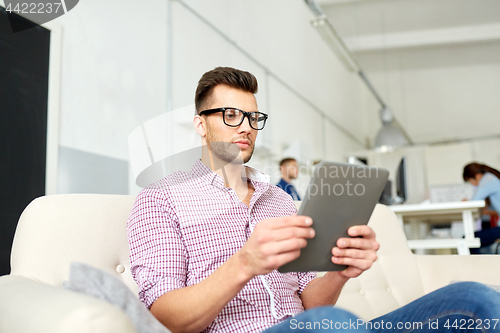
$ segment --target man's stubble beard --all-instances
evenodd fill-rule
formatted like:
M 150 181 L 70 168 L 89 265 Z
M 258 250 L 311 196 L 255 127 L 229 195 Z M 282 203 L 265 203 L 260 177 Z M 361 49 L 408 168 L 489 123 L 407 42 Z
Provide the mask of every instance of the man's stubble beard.
M 239 156 L 240 152 L 243 155 L 238 145 L 230 142 L 224 142 L 218 139 L 216 135 L 212 134 L 211 126 L 207 126 L 207 134 L 206 139 L 209 150 L 212 153 L 220 160 L 228 164 L 232 163 L 241 164 L 247 163 L 251 158 L 255 147 L 250 139 L 246 138 L 250 143 L 252 148 L 250 153 L 246 159 L 242 160 Z

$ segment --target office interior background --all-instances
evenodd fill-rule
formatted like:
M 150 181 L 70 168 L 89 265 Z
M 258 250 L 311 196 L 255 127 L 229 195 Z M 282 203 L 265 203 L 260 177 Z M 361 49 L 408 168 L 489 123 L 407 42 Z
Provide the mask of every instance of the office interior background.
M 491 0 L 322 0 L 317 2 L 359 62 L 374 86 L 412 140 L 411 145 L 384 152 L 375 149 L 375 138 L 382 125 L 380 118 L 380 105 L 358 75 L 348 70 L 309 22 L 314 16 L 303 0 L 150 0 L 140 3 L 128 0 L 82 0 L 71 11 L 51 22 L 50 27 L 60 35 L 59 57 L 51 66 L 59 66 L 59 88 L 55 91 L 57 131 L 49 134 L 56 162 L 51 164 L 46 186 L 47 194 L 66 193 L 94 193 L 137 194 L 140 189 L 131 166 L 128 141 L 131 133 L 149 120 L 170 112 L 164 148 L 171 152 L 182 152 L 200 143 L 191 125 L 192 113 L 173 111 L 194 103 L 196 84 L 203 73 L 217 66 L 230 66 L 246 70 L 256 75 L 259 82 L 258 108 L 270 116 L 266 129 L 259 133 L 254 155 L 249 164 L 270 173 L 273 183 L 279 180 L 277 164 L 282 157 L 295 157 L 303 168 L 295 186 L 301 191 L 305 191 L 314 163 L 321 160 L 347 162 L 350 157 L 366 160 L 368 164 L 388 168 L 393 178 L 401 157 L 408 158 L 408 203 L 419 203 L 430 199 L 432 188 L 462 185 L 462 167 L 474 160 L 500 169 L 500 1 Z

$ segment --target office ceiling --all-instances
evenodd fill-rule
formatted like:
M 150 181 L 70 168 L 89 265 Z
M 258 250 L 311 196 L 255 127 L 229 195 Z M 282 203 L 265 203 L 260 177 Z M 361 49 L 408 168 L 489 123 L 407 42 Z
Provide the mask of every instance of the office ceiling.
M 316 0 L 348 47 L 354 54 L 378 91 L 416 143 L 434 143 L 485 137 L 499 137 L 500 133 L 497 125 L 500 120 L 498 90 L 500 83 L 498 74 L 500 70 L 500 0 Z M 371 112 L 368 131 L 374 136 L 379 126 L 377 112 Z M 471 111 L 476 119 L 485 119 L 480 122 L 471 122 Z M 370 110 L 374 107 L 367 105 Z
M 464 43 L 471 43 L 500 40 L 500 1 L 496 0 L 318 0 L 325 13 L 351 50 L 357 53 L 378 51 L 390 49 L 422 47 Z

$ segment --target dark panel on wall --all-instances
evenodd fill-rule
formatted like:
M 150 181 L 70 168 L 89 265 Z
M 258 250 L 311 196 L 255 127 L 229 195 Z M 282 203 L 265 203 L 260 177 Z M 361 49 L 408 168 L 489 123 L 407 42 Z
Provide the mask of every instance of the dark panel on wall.
M 45 194 L 45 184 L 48 84 L 50 31 L 39 26 L 17 33 L 12 33 L 5 9 L 0 6 L 0 275 L 8 274 L 10 270 L 10 251 L 15 230 L 20 214 L 30 201 Z M 28 21 L 18 16 L 16 24 L 33 26 Z

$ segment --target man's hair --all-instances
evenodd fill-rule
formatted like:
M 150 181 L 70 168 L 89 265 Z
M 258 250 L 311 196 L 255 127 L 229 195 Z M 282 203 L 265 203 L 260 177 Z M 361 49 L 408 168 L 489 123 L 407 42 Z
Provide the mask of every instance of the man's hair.
M 195 100 L 196 114 L 199 114 L 202 110 L 206 101 L 210 98 L 213 90 L 216 86 L 221 84 L 255 94 L 258 90 L 258 85 L 257 80 L 254 75 L 248 72 L 229 67 L 218 67 L 205 73 L 201 78 L 198 83 L 195 96 Z
M 279 166 L 280 164 L 280 168 L 281 167 L 290 162 L 293 162 L 297 160 L 293 158 L 285 158 L 281 160 Z

